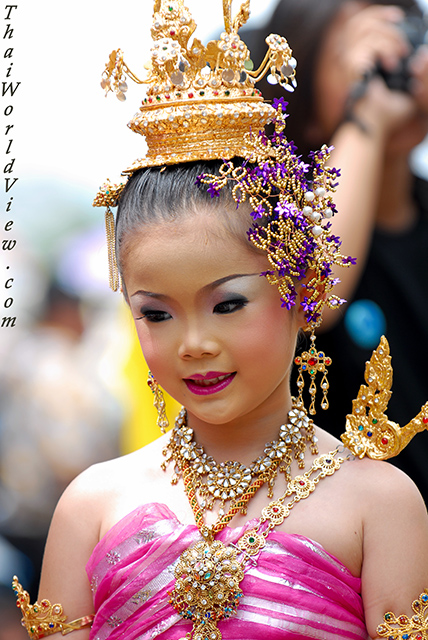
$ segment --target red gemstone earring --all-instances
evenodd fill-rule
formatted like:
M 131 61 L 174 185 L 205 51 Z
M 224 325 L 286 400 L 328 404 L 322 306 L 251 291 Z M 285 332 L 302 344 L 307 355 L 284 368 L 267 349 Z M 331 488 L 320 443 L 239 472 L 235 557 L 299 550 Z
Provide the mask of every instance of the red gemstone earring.
M 323 373 L 320 386 L 322 390 L 323 395 L 321 403 L 321 408 L 325 410 L 329 407 L 327 395 L 329 387 L 329 383 L 327 377 L 327 371 L 326 367 L 330 365 L 332 361 L 330 357 L 326 356 L 323 351 L 317 351 L 315 343 L 316 338 L 313 327 L 312 329 L 310 339 L 311 342 L 309 350 L 304 352 L 294 360 L 295 364 L 299 366 L 299 372 L 297 381 L 298 393 L 298 402 L 303 403 L 303 399 L 302 395 L 305 384 L 303 372 L 307 372 L 310 376 L 309 393 L 311 397 L 311 401 L 309 409 L 309 413 L 313 416 L 316 412 L 315 405 L 315 399 L 317 391 L 315 380 L 316 374 L 319 372 Z

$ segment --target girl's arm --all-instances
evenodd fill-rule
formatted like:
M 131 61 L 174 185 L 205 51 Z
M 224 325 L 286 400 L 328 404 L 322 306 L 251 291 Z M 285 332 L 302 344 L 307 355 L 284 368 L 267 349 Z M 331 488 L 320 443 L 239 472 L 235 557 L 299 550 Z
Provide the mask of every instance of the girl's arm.
M 53 604 L 58 603 L 62 605 L 68 622 L 94 613 L 91 591 L 85 567 L 94 548 L 98 542 L 101 518 L 102 496 L 97 489 L 97 480 L 94 468 L 90 468 L 73 481 L 64 493 L 58 504 L 53 517 L 45 549 L 38 600 L 47 599 Z M 89 637 L 89 627 L 73 632 L 72 640 L 84 640 Z
M 363 545 L 362 591 L 367 629 L 371 638 L 378 638 L 377 627 L 383 623 L 384 613 L 393 612 L 397 617 L 403 613 L 410 617 L 415 614 L 410 606 L 428 586 L 428 516 L 425 505 L 414 483 L 398 469 L 387 463 L 375 462 L 366 476 L 361 496 L 364 516 L 363 521 L 364 532 Z

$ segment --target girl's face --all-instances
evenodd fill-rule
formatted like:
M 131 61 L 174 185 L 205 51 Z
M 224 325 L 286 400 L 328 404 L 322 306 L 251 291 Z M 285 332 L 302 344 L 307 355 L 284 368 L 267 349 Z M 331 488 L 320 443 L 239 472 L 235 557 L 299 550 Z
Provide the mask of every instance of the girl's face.
M 259 418 L 280 413 L 283 418 L 290 405 L 289 376 L 301 314 L 297 311 L 290 312 L 282 308 L 278 290 L 259 274 L 269 268 L 266 257 L 255 252 L 226 230 L 220 216 L 206 211 L 200 211 L 194 215 L 185 216 L 178 222 L 162 222 L 144 228 L 127 242 L 123 274 L 129 302 L 144 355 L 155 378 L 164 389 L 188 410 L 189 420 L 193 427 L 199 422 L 223 425 L 252 417 Z

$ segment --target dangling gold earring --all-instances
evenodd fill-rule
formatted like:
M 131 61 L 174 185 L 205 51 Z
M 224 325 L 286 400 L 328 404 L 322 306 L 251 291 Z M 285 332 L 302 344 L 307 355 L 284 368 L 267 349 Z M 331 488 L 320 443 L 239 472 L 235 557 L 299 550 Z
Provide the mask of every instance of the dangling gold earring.
M 166 430 L 169 426 L 169 422 L 166 414 L 165 407 L 165 402 L 162 390 L 156 381 L 150 370 L 148 376 L 147 383 L 152 392 L 154 396 L 154 400 L 153 403 L 158 415 L 157 421 L 157 425 L 160 429 L 162 434 L 166 434 Z
M 302 395 L 305 384 L 303 372 L 309 373 L 311 380 L 309 388 L 309 393 L 311 397 L 311 401 L 309 409 L 309 413 L 312 415 L 316 414 L 315 401 L 317 390 L 315 379 L 317 372 L 322 372 L 323 376 L 321 382 L 321 387 L 323 395 L 321 403 L 321 408 L 325 410 L 329 407 L 327 395 L 329 387 L 329 383 L 327 377 L 327 368 L 332 362 L 331 358 L 327 356 L 321 351 L 317 351 L 315 343 L 316 339 L 315 332 L 315 327 L 310 327 L 311 333 L 310 340 L 311 342 L 309 350 L 304 352 L 294 360 L 295 364 L 299 366 L 299 372 L 297 381 L 298 393 L 297 401 L 303 405 L 303 399 Z

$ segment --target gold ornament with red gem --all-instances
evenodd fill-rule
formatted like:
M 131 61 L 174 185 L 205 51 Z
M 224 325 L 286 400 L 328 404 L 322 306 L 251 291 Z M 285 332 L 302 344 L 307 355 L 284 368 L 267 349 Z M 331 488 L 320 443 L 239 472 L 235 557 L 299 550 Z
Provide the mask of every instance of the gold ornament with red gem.
M 371 356 L 370 361 L 366 363 L 365 374 L 366 385 L 361 385 L 357 398 L 353 402 L 352 413 L 346 417 L 346 431 L 341 437 L 343 444 L 361 459 L 366 455 L 371 458 L 383 460 L 396 456 L 404 449 L 416 433 L 421 432 L 428 429 L 428 401 L 421 409 L 418 415 L 406 425 L 402 427 L 396 423 L 389 420 L 386 414 L 387 406 L 392 393 L 392 367 L 388 341 L 382 336 L 378 347 Z
M 294 360 L 295 364 L 299 367 L 299 372 L 297 381 L 298 393 L 297 401 L 303 405 L 303 399 L 302 395 L 305 384 L 304 380 L 303 373 L 308 373 L 310 377 L 309 393 L 311 397 L 311 401 L 309 409 L 309 413 L 312 415 L 316 414 L 315 403 L 317 389 L 315 381 L 316 374 L 320 372 L 323 374 L 320 385 L 323 395 L 321 402 L 321 408 L 325 410 L 329 407 L 327 395 L 329 387 L 329 383 L 327 377 L 327 371 L 326 367 L 330 366 L 332 362 L 331 358 L 325 355 L 324 351 L 318 351 L 315 344 L 316 337 L 313 329 L 310 338 L 311 342 L 309 350 L 304 352 Z

